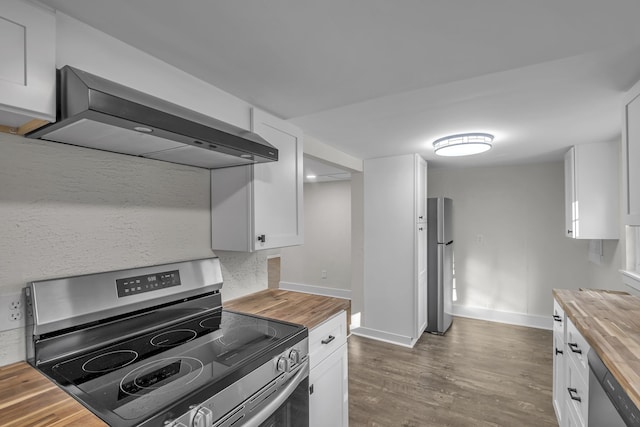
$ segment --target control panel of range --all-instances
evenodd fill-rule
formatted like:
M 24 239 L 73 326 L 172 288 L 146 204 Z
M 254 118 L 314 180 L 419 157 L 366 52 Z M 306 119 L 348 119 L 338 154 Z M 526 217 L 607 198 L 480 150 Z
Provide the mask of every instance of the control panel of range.
M 116 285 L 118 297 L 124 297 L 171 287 L 181 285 L 180 279 L 179 270 L 170 271 L 146 275 L 120 279 L 116 279 Z

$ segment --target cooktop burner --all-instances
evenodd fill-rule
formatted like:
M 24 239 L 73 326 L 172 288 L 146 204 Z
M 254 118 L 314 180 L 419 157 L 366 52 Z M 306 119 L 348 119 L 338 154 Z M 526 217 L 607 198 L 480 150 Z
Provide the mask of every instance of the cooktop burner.
M 91 358 L 82 364 L 82 370 L 88 373 L 104 373 L 126 366 L 135 361 L 138 357 L 138 352 L 131 350 L 116 350 L 114 351 L 109 351 L 98 355 Z
M 152 338 L 151 337 L 150 343 L 155 346 L 160 347 L 170 347 L 184 343 L 190 341 L 194 339 L 198 336 L 197 332 L 190 329 L 178 329 L 160 333 Z

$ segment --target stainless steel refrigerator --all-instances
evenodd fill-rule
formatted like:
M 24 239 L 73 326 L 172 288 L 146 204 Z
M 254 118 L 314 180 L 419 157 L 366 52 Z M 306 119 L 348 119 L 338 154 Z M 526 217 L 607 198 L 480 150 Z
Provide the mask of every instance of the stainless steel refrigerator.
M 450 326 L 452 322 L 453 288 L 454 280 L 454 251 L 452 213 L 452 199 L 439 197 L 441 198 L 428 198 L 427 214 L 428 230 L 428 280 L 427 291 L 428 307 L 427 311 L 428 317 L 428 323 L 426 331 L 439 334 L 444 334 Z

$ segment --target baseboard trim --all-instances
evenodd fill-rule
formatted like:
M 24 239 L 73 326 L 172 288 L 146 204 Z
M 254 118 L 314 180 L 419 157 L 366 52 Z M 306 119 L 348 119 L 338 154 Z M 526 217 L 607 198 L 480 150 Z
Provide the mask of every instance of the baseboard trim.
M 470 307 L 458 305 L 453 305 L 453 315 L 457 316 L 508 324 L 551 330 L 553 327 L 553 321 L 551 316 L 544 316 L 500 311 L 477 307 Z
M 418 339 L 413 339 L 409 337 L 386 332 L 381 331 L 364 327 L 359 327 L 351 330 L 351 334 L 358 336 L 372 339 L 384 342 L 409 348 L 413 348 Z
M 280 289 L 300 292 L 325 296 L 351 300 L 351 291 L 349 290 L 332 288 L 309 285 L 289 282 L 285 282 L 281 281 L 279 284 Z

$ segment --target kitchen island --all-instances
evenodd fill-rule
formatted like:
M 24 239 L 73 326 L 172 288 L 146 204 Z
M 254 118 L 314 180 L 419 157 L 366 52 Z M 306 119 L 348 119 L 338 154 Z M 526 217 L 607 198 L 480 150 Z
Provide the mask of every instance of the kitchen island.
M 84 427 L 105 426 L 107 425 L 42 374 L 24 361 L 0 367 L 0 425 L 17 427 L 32 426 L 80 426 Z M 268 289 L 236 299 L 224 304 L 224 308 L 305 325 L 310 329 L 321 324 L 343 310 L 350 311 L 350 300 L 272 289 Z

